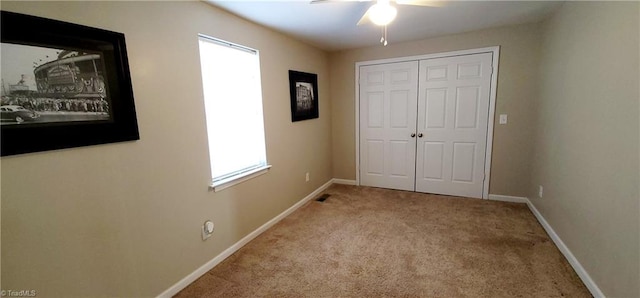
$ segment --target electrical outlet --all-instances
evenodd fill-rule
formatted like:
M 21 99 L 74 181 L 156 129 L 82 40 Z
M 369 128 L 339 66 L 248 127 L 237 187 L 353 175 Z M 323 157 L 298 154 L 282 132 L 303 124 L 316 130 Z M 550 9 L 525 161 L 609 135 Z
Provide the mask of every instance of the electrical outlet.
M 203 241 L 211 237 L 212 234 L 214 230 L 214 223 L 210 220 L 206 220 L 208 221 L 205 221 L 201 228 L 202 235 L 202 239 Z
M 306 182 L 309 182 L 310 178 L 309 172 L 306 172 L 305 179 Z
M 543 196 L 543 186 L 539 185 L 539 189 L 538 194 L 539 198 L 542 198 Z

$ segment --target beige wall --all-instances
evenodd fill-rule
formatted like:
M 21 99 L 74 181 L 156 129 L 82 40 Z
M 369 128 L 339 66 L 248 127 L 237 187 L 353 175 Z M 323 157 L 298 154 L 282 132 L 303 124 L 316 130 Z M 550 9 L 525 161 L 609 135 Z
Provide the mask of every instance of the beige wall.
M 387 47 L 379 46 L 332 53 L 330 58 L 333 137 L 333 174 L 335 178 L 356 179 L 355 96 L 355 63 L 361 61 L 435 53 L 493 46 L 500 46 L 499 72 L 496 105 L 496 115 L 509 114 L 509 125 L 498 125 L 496 116 L 495 122 L 490 189 L 491 194 L 518 196 L 526 196 L 530 180 L 531 129 L 533 117 L 530 111 L 535 92 L 540 37 L 538 24 L 505 27 L 423 40 L 413 42 L 395 43 L 391 40 Z
M 637 2 L 617 3 L 567 2 L 551 19 L 544 23 L 541 51 L 540 94 L 534 105 L 537 115 L 535 140 L 532 144 L 534 151 L 532 182 L 529 189 L 529 197 L 607 297 L 640 297 L 639 228 L 639 131 L 639 6 Z M 544 198 L 537 198 L 538 185 L 544 185 Z
M 35 289 L 39 297 L 64 296 L 153 296 L 157 295 L 332 178 L 328 55 L 321 51 L 221 11 L 201 2 L 109 2 L 43 3 L 2 1 L 2 9 L 47 17 L 125 33 L 141 139 L 137 141 L 15 156 L 2 158 L 2 289 Z M 197 36 L 198 32 L 259 49 L 261 57 L 267 153 L 272 169 L 269 173 L 218 193 L 207 190 L 210 176 Z M 320 119 L 291 123 L 288 82 L 288 69 L 317 73 L 319 77 Z M 212 219 L 217 226 L 213 237 L 203 243 L 199 228 L 206 219 Z M 305 171 L 310 171 L 311 181 L 305 184 Z

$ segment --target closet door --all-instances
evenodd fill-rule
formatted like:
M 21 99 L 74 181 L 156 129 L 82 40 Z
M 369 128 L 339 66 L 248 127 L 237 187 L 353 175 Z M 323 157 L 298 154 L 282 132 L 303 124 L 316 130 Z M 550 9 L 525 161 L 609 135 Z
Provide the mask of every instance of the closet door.
M 360 105 L 359 110 L 360 144 L 360 185 L 415 191 L 416 115 L 418 84 L 418 61 L 407 62 L 362 66 L 359 71 L 359 91 Z
M 424 60 L 420 61 L 420 74 L 418 108 L 416 183 L 416 191 L 469 197 L 482 198 L 485 170 L 485 157 L 487 137 L 492 65 L 492 53 L 479 54 Z

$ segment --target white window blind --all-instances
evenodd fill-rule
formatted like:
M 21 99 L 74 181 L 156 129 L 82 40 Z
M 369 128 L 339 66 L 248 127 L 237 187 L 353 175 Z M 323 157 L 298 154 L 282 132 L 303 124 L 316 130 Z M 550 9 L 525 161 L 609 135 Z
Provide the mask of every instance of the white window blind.
M 264 130 L 259 55 L 258 51 L 242 46 L 205 36 L 199 35 L 199 42 L 203 85 L 212 179 L 212 187 L 233 180 L 267 167 Z

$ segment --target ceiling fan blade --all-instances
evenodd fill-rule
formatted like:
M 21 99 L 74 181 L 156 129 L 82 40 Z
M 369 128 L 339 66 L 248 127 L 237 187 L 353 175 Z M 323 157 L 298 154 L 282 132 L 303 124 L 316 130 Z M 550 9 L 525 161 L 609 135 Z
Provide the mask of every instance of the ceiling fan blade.
M 421 0 L 395 0 L 396 3 L 400 5 L 412 5 L 417 6 L 436 7 L 440 7 L 445 6 L 447 1 L 441 1 Z
M 360 25 L 367 24 L 371 22 L 369 17 L 369 13 L 371 8 L 369 8 L 357 23 L 358 27 Z

